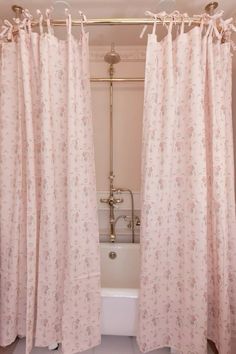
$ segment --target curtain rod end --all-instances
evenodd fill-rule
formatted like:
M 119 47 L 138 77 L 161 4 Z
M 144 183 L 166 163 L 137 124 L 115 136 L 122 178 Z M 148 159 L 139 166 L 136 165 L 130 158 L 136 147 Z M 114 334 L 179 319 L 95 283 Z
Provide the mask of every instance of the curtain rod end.
M 213 1 L 209 3 L 205 6 L 205 9 L 206 13 L 210 14 L 208 15 L 213 15 L 214 13 L 214 12 L 218 6 L 219 5 L 218 2 L 213 2 Z
M 22 9 L 24 8 L 18 5 L 13 5 L 11 8 L 12 10 L 15 14 L 16 18 L 19 18 L 22 14 L 24 9 Z

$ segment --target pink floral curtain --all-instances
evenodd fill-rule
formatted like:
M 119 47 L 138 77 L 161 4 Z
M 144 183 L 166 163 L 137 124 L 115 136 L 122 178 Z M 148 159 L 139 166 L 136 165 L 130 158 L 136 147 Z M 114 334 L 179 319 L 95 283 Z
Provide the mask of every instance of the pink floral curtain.
M 0 346 L 5 346 L 14 341 L 17 335 L 26 336 L 28 354 L 33 346 L 46 346 L 54 342 L 62 343 L 63 352 L 67 354 L 77 353 L 100 343 L 100 281 L 99 244 L 96 202 L 95 177 L 88 56 L 88 35 L 82 31 L 81 41 L 76 39 L 71 35 L 69 27 L 67 40 L 61 42 L 52 34 L 49 26 L 49 33 L 39 34 L 21 30 L 17 41 L 1 44 L 0 75 L 1 94 L 0 99 L 0 216 Z
M 207 354 L 207 337 L 215 342 L 220 354 L 233 354 L 232 339 L 235 333 L 236 287 L 236 238 L 233 149 L 231 103 L 231 56 L 229 43 L 222 43 L 220 35 L 216 38 L 216 28 L 214 23 L 204 30 L 198 26 L 185 33 L 181 28 L 181 33 L 174 40 L 170 24 L 167 36 L 158 43 L 155 34 L 149 34 L 146 63 L 144 116 L 143 123 L 142 188 L 141 267 L 140 315 L 138 341 L 140 348 L 144 352 L 167 346 L 172 348 L 183 354 Z

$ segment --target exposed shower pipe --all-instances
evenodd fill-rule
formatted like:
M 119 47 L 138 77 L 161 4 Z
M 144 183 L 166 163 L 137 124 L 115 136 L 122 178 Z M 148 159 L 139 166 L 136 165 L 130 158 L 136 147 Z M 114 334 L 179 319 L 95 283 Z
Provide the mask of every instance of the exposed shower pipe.
M 115 218 L 114 211 L 116 205 L 123 202 L 123 198 L 115 198 L 114 194 L 118 193 L 127 192 L 130 194 L 131 200 L 131 219 L 132 241 L 133 244 L 135 240 L 134 211 L 134 201 L 133 194 L 131 190 L 126 188 L 115 188 L 114 185 L 114 165 L 113 167 L 114 162 L 113 155 L 114 155 L 113 148 L 113 84 L 114 68 L 114 64 L 118 63 L 121 60 L 119 55 L 114 48 L 114 44 L 112 44 L 110 53 L 109 51 L 105 56 L 104 59 L 109 65 L 110 91 L 110 172 L 109 176 L 110 182 L 110 192 L 108 198 L 101 198 L 100 201 L 109 205 L 110 213 L 109 224 L 110 222 L 110 241 L 115 242 L 116 237 L 115 226 L 117 221 L 121 218 L 128 218 L 124 215 Z
M 116 193 L 128 192 L 130 194 L 131 202 L 131 223 L 132 239 L 132 243 L 136 242 L 135 241 L 135 224 L 134 207 L 134 199 L 132 191 L 129 189 L 124 188 L 120 188 L 118 189 L 114 189 L 113 192 Z M 115 222 L 116 224 L 116 221 Z
M 103 203 L 107 203 L 109 205 L 110 213 L 109 219 L 110 225 L 110 241 L 113 242 L 115 241 L 115 218 L 114 211 L 115 205 L 123 202 L 123 199 L 115 198 L 114 195 L 114 187 L 113 180 L 114 182 L 113 161 L 113 81 L 111 80 L 109 84 L 110 84 L 110 122 L 109 120 L 110 126 L 110 172 L 109 176 L 110 182 L 110 193 L 108 198 L 102 198 L 99 200 Z M 114 74 L 114 69 L 113 65 L 119 62 L 120 61 L 120 57 L 118 53 L 116 53 L 114 49 L 114 45 L 112 45 L 111 51 L 105 55 L 104 59 L 109 65 L 109 73 L 110 79 L 112 79 Z

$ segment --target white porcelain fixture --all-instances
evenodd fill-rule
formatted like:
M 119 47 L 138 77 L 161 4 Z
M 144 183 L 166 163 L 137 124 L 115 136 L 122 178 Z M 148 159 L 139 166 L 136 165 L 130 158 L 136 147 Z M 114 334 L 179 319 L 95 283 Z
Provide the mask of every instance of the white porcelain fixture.
M 102 288 L 101 292 L 102 300 L 101 330 L 103 335 L 113 335 L 134 336 L 136 335 L 138 319 L 138 296 L 140 265 L 140 244 L 118 243 L 101 243 L 101 280 Z

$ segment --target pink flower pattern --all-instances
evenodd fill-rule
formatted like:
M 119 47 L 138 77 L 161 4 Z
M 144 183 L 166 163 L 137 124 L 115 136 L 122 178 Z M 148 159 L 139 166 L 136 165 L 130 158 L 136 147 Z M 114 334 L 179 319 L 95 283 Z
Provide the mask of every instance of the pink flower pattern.
M 26 335 L 28 354 L 33 346 L 46 346 L 56 341 L 61 343 L 64 354 L 70 354 L 85 350 L 100 343 L 100 276 L 99 243 L 96 201 L 96 194 L 89 70 L 88 34 L 82 33 L 80 42 L 68 33 L 67 41 L 61 41 L 49 33 L 40 35 L 21 30 L 18 42 L 1 44 L 0 73 L 1 86 L 0 107 L 0 224 L 1 232 L 0 249 L 0 347 L 12 343 L 17 335 Z
M 155 34 L 149 35 L 146 61 L 143 133 L 142 170 L 141 270 L 140 311 L 138 341 L 141 351 L 146 352 L 165 346 L 174 348 L 181 354 L 207 354 L 207 337 L 215 342 L 220 354 L 233 354 L 230 341 L 235 330 L 236 290 L 236 238 L 233 149 L 231 101 L 231 61 L 230 44 L 215 40 L 212 35 L 203 35 L 199 27 L 195 27 L 187 33 L 182 33 L 173 41 L 171 30 L 161 42 L 157 42 Z

